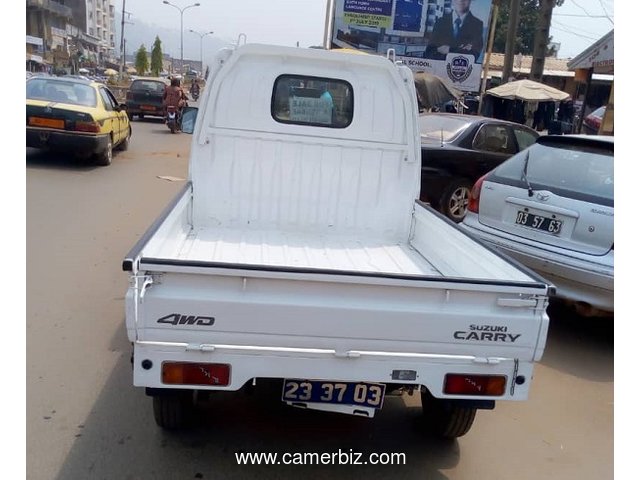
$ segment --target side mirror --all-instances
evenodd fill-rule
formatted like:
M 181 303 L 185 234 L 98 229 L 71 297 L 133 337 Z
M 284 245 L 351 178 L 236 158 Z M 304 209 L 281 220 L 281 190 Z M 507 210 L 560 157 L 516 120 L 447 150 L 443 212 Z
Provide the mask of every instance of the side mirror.
M 195 128 L 196 118 L 197 118 L 198 108 L 194 107 L 184 107 L 182 114 L 182 126 L 181 128 L 183 133 L 193 134 Z

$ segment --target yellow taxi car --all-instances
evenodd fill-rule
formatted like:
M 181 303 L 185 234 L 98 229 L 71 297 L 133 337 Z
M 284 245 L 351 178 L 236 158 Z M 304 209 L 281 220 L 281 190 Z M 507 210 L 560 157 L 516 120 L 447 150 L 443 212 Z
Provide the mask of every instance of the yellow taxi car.
M 62 77 L 33 77 L 26 82 L 26 146 L 30 147 L 69 152 L 82 157 L 93 157 L 99 165 L 111 165 L 114 147 L 123 150 L 128 149 L 132 131 L 125 107 L 119 104 L 112 93 L 104 84 L 82 79 Z

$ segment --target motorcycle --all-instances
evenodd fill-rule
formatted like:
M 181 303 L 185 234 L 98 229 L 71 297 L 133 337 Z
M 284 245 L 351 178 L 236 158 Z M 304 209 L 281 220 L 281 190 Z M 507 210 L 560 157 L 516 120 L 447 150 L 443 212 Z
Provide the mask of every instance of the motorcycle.
M 197 101 L 199 97 L 199 90 L 193 89 L 192 89 L 190 93 L 194 101 Z
M 167 106 L 166 122 L 168 127 L 172 133 L 176 133 L 181 130 L 181 110 L 179 110 L 174 106 Z

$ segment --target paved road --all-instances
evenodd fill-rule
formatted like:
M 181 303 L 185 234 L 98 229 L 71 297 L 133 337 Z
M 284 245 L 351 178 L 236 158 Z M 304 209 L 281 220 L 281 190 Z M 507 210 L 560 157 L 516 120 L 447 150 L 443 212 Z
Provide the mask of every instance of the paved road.
M 28 149 L 27 154 L 27 479 L 87 479 L 368 478 L 479 480 L 600 480 L 613 478 L 613 329 L 610 323 L 579 319 L 560 309 L 552 311 L 552 324 L 545 357 L 537 368 L 529 402 L 501 402 L 493 412 L 480 411 L 471 433 L 455 442 L 440 442 L 419 432 L 419 398 L 408 396 L 387 399 L 384 410 L 372 420 L 291 409 L 268 397 L 268 386 L 260 386 L 254 395 L 226 393 L 204 410 L 202 425 L 189 432 L 167 434 L 154 425 L 150 399 L 131 385 L 130 347 L 125 334 L 123 306 L 128 277 L 120 268 L 124 255 L 180 188 L 187 173 L 187 160 L 191 137 L 185 134 L 171 135 L 161 122 L 135 120 L 131 150 L 117 154 L 111 167 L 94 167 Z M 237 466 L 234 452 L 341 452 L 405 453 L 405 466 Z

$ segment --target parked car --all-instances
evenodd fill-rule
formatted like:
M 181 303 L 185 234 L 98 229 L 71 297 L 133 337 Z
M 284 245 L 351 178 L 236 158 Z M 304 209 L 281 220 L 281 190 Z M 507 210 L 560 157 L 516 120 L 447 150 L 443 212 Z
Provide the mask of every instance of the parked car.
M 465 216 L 471 188 L 475 181 L 511 156 L 534 143 L 539 136 L 536 131 L 523 125 L 497 119 L 471 115 L 440 113 L 427 113 L 419 117 L 422 148 L 421 200 L 428 202 L 455 222 L 461 222 Z
M 582 133 L 594 135 L 598 135 L 606 110 L 606 106 L 601 106 L 585 117 L 583 121 L 582 129 Z
M 160 117 L 164 117 L 163 95 L 166 87 L 169 83 L 168 79 L 156 77 L 140 77 L 132 81 L 126 95 L 126 99 L 127 111 L 131 120 L 136 114 L 141 120 L 146 115 Z
M 501 250 L 538 273 L 557 286 L 556 295 L 580 307 L 583 313 L 614 312 L 614 138 L 608 136 L 565 135 L 561 136 L 542 136 L 530 148 L 516 155 L 477 181 L 473 188 L 468 213 L 462 225 L 467 231 Z
M 132 131 L 125 107 L 119 104 L 110 90 L 104 84 L 67 77 L 34 77 L 26 81 L 26 146 L 68 152 L 78 156 L 94 156 L 100 165 L 108 165 L 112 162 L 113 148 L 128 149 Z

